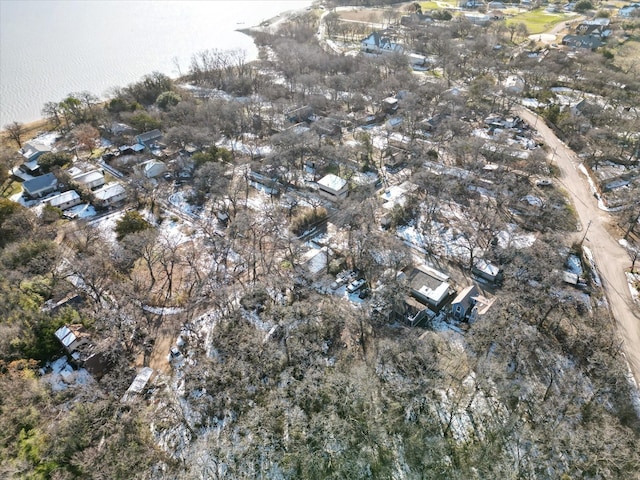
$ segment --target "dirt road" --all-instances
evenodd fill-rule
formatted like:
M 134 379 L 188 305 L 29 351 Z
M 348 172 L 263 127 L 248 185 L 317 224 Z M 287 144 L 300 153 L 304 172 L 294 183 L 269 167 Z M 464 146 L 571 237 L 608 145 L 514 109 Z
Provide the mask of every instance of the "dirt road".
M 640 380 L 640 309 L 633 302 L 624 272 L 631 266 L 631 261 L 626 251 L 610 233 L 607 228 L 612 219 L 610 214 L 598 208 L 597 200 L 591 192 L 586 178 L 577 168 L 580 163 L 574 152 L 558 139 L 554 132 L 534 113 L 520 106 L 517 110 L 518 115 L 538 131 L 554 154 L 553 159 L 560 171 L 560 181 L 572 199 L 582 227 L 582 232 L 576 234 L 577 241 L 581 241 L 588 225 L 588 229 L 584 244 L 592 251 L 613 316 L 617 322 L 619 333 L 623 341 L 624 352 L 637 384 Z

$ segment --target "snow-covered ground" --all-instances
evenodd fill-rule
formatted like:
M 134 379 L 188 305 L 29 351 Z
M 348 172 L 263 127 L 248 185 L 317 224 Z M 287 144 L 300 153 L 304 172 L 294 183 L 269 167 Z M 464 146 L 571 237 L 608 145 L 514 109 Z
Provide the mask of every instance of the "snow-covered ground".
M 117 222 L 121 219 L 125 212 L 123 211 L 116 211 L 116 212 L 103 216 L 89 222 L 90 225 L 99 230 L 104 239 L 112 244 L 116 243 L 116 234 L 114 230 Z
M 65 214 L 72 218 L 88 218 L 92 217 L 96 215 L 96 211 L 94 207 L 89 204 L 81 204 L 74 207 L 65 210 Z
M 185 197 L 186 193 L 185 191 L 178 191 L 169 196 L 169 200 L 170 204 L 174 206 L 184 213 L 194 218 L 198 218 L 201 213 L 201 209 L 192 205 L 188 203 Z
M 71 387 L 88 384 L 94 381 L 93 377 L 89 373 L 86 369 L 74 369 L 69 363 L 66 356 L 64 356 L 46 365 L 40 372 L 43 374 L 42 379 L 45 383 L 49 384 L 54 392 L 61 391 Z
M 594 182 L 591 176 L 588 172 L 583 163 L 581 163 L 578 167 L 581 173 L 585 175 L 589 183 L 591 191 L 598 200 L 598 205 L 599 209 L 606 211 L 614 212 L 619 210 L 624 207 L 619 207 L 611 208 L 607 207 L 601 197 L 598 193 Z
M 517 232 L 518 228 L 516 224 L 508 224 L 507 229 L 498 233 L 498 244 L 502 249 L 511 246 L 517 249 L 527 248 L 533 245 L 536 239 L 536 235 L 532 233 L 525 233 Z
M 469 232 L 477 227 L 470 218 L 466 217 L 463 207 L 452 202 L 440 205 L 439 217 L 444 219 L 445 223 L 435 220 L 428 221 L 422 215 L 417 222 L 397 228 L 397 235 L 409 246 L 423 253 L 429 253 L 451 259 L 456 259 L 463 262 L 470 261 L 470 248 L 474 247 L 475 240 Z M 520 232 L 516 224 L 508 224 L 505 230 L 499 231 L 497 235 L 499 247 L 503 248 L 514 247 L 518 249 L 530 247 L 536 240 L 535 234 Z
M 56 132 L 46 132 L 48 133 L 43 133 L 35 137 L 30 141 L 51 147 L 52 147 L 59 138 L 59 134 Z

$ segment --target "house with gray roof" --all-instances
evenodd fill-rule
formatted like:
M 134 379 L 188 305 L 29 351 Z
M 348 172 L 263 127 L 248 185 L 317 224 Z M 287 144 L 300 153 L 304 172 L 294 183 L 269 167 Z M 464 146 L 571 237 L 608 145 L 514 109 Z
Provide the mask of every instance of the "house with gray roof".
M 154 130 L 137 135 L 136 138 L 137 143 L 143 145 L 147 148 L 151 149 L 156 147 L 157 142 L 161 141 L 162 135 L 159 129 L 154 129 Z
M 25 159 L 26 162 L 34 161 L 43 154 L 46 153 L 51 152 L 51 148 L 49 146 L 42 144 L 38 142 L 26 142 L 23 146 L 19 151 Z
M 587 35 L 566 35 L 562 40 L 562 44 L 574 48 L 579 48 L 594 49 L 598 48 L 604 44 L 599 37 Z
M 40 198 L 57 190 L 58 180 L 52 172 L 44 175 L 28 180 L 23 183 L 23 187 L 24 195 L 29 198 Z

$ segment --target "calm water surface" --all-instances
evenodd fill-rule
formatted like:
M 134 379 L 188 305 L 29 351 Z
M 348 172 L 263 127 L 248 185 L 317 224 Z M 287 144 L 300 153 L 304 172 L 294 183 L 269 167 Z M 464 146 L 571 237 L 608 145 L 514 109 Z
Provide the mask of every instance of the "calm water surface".
M 86 1 L 40 0 L 0 0 L 0 127 L 14 120 L 25 122 L 40 118 L 43 104 L 48 101 L 61 101 L 68 93 L 87 90 L 101 97 L 105 97 L 111 87 L 126 85 L 153 71 L 160 71 L 173 77 L 186 72 L 192 55 L 206 49 L 244 49 L 249 58 L 255 58 L 257 51 L 250 37 L 234 30 L 255 25 L 284 11 L 303 9 L 311 4 L 311 0 L 224 0 L 178 1 L 90 0 Z

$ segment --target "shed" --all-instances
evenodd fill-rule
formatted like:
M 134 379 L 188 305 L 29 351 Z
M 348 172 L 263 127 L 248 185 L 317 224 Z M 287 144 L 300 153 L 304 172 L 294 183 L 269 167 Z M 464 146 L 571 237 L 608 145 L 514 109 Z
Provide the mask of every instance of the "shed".
M 393 97 L 388 97 L 382 100 L 382 107 L 385 112 L 387 113 L 391 113 L 396 111 L 398 107 L 398 102 L 397 98 Z
M 313 248 L 302 255 L 301 262 L 314 277 L 326 271 L 328 263 L 327 247 L 319 248 Z
M 72 353 L 82 346 L 89 344 L 89 334 L 81 324 L 72 324 L 70 325 L 65 325 L 59 328 L 54 334 L 59 341 L 68 353 Z
M 498 267 L 483 259 L 478 259 L 475 263 L 472 269 L 472 274 L 483 279 L 493 283 L 498 283 L 502 280 L 503 272 Z

